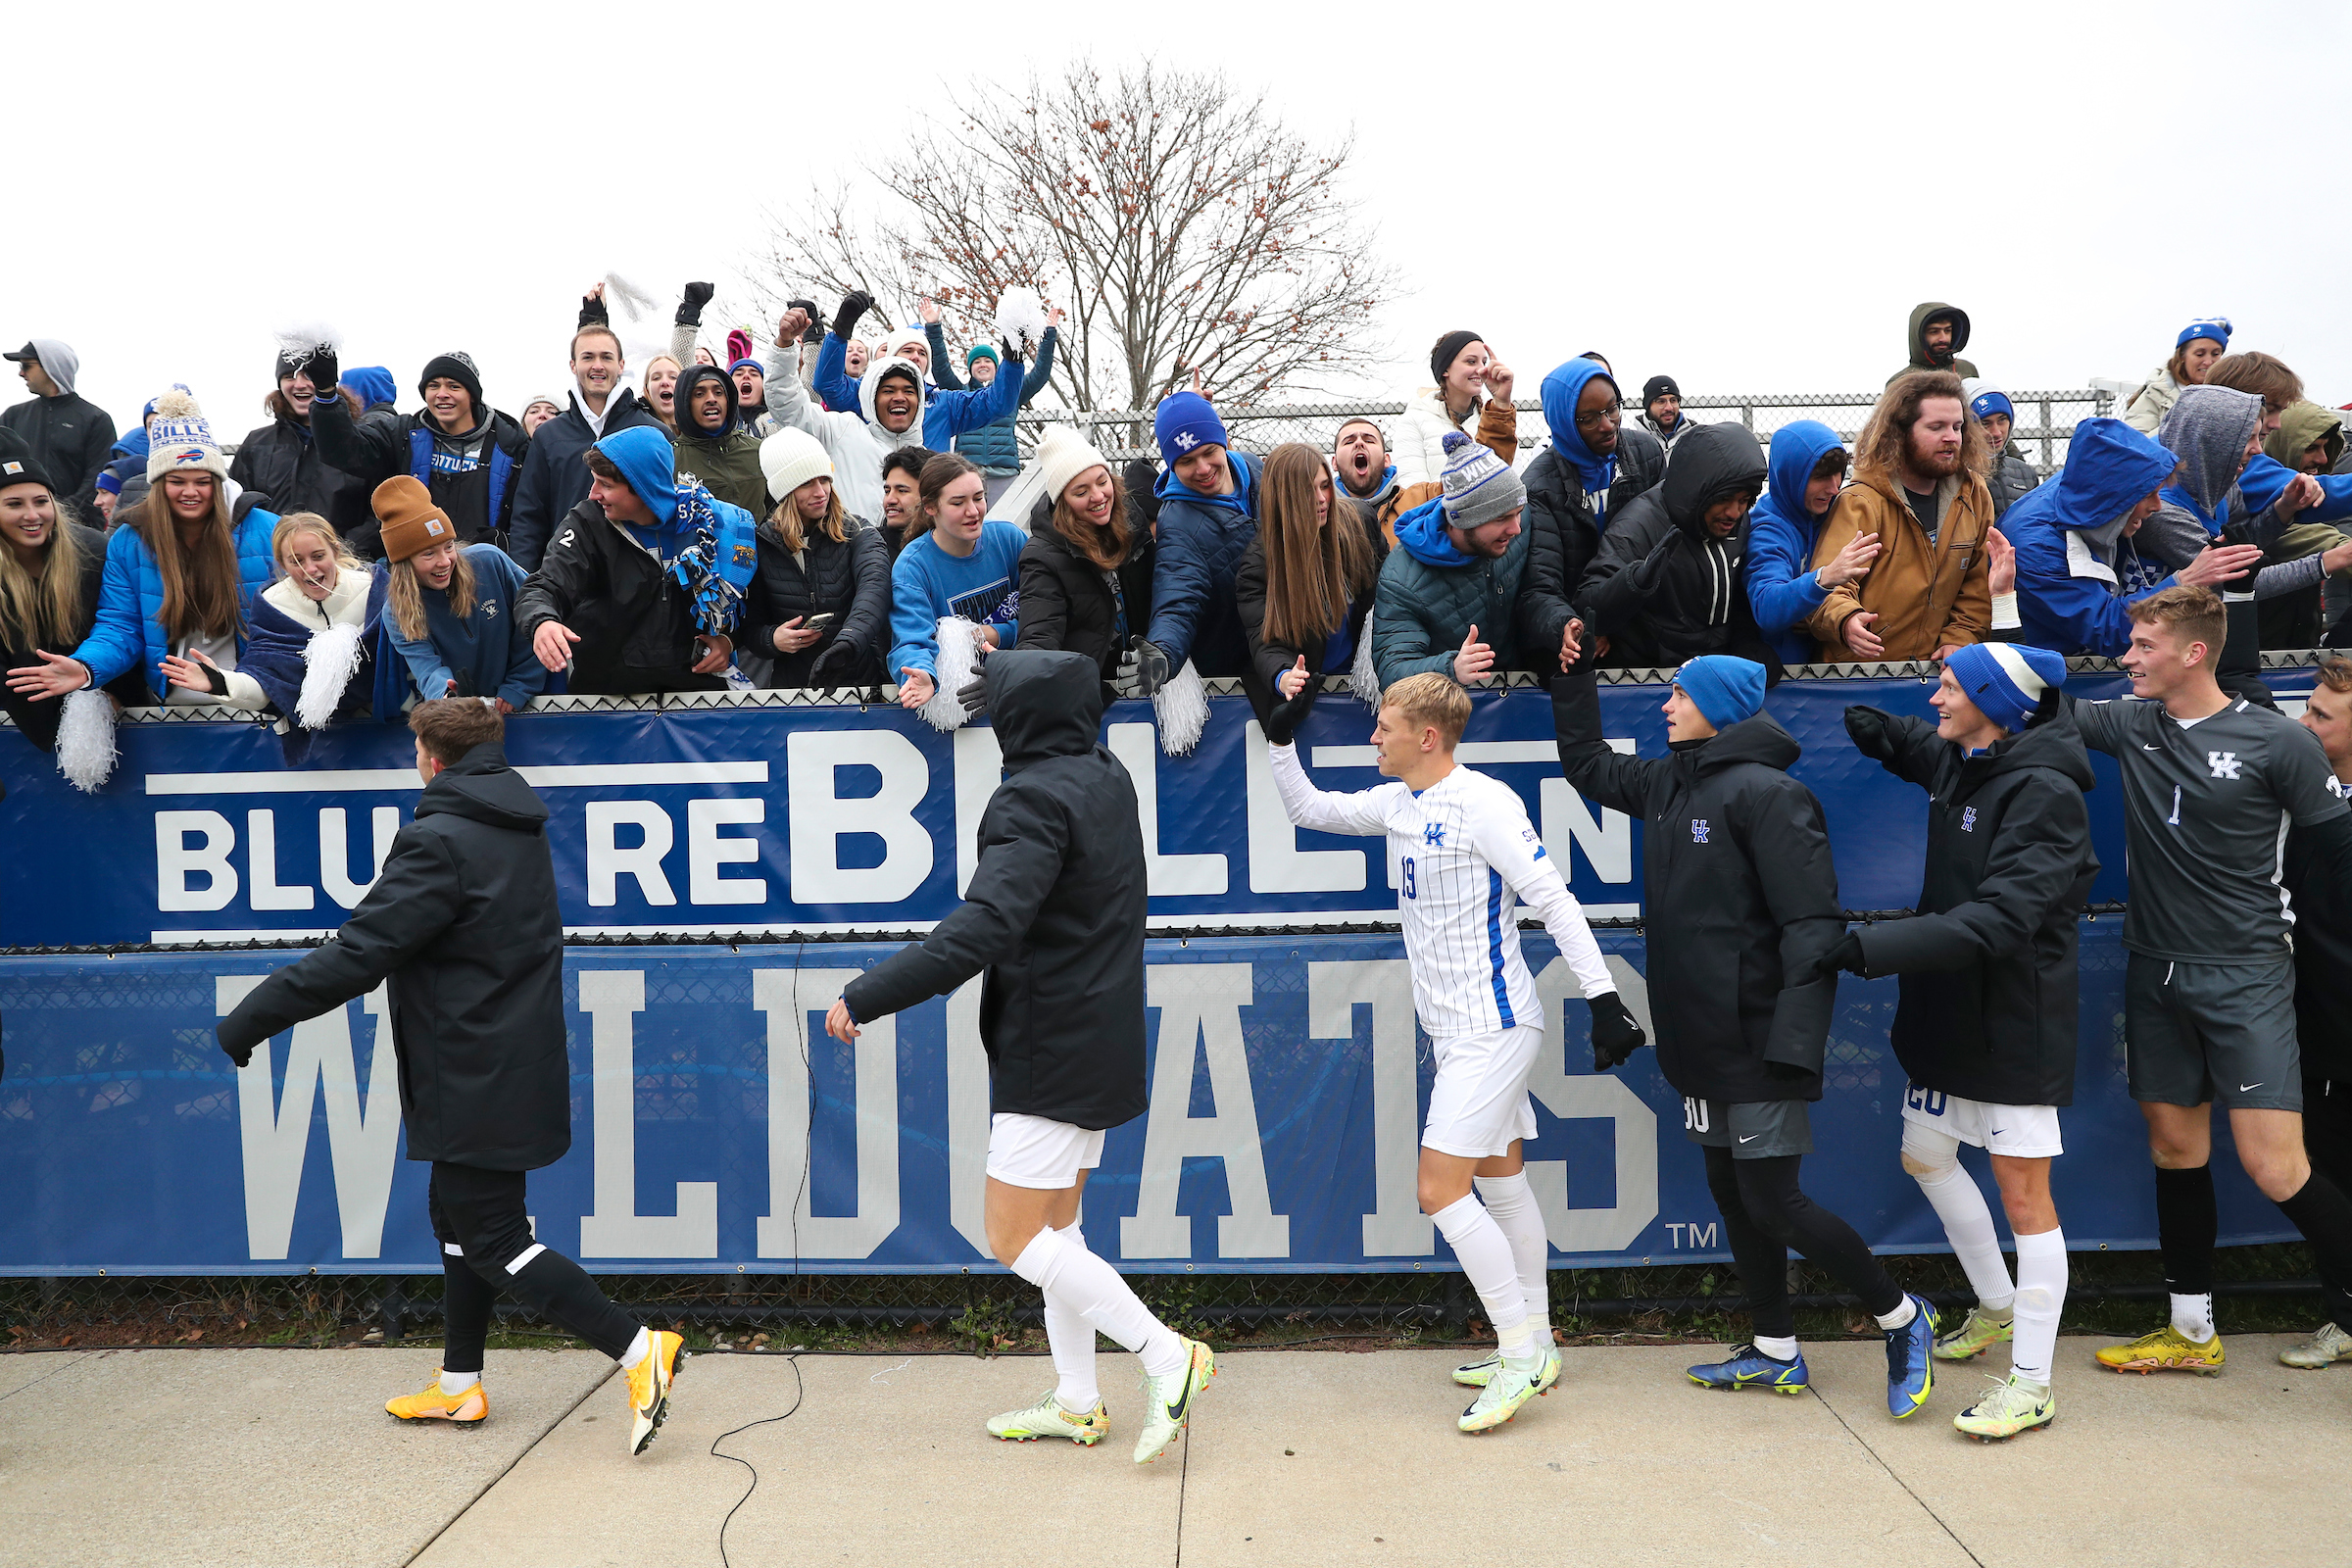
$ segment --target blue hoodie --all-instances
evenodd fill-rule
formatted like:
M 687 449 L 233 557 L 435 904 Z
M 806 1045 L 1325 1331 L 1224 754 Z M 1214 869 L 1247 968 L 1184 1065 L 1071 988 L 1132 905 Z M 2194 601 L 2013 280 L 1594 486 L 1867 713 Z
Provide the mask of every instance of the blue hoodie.
M 2238 490 L 2249 512 L 2258 514 L 2275 503 L 2296 473 L 2267 454 L 2258 453 L 2237 476 Z M 2352 516 L 2352 475 L 2323 473 L 2313 475 L 2323 491 L 2321 503 L 2295 514 L 2294 523 L 2335 522 Z
M 394 405 L 397 385 L 388 369 L 380 367 L 361 367 L 340 371 L 339 385 L 349 387 L 361 397 L 363 415 L 379 407 Z
M 1826 454 L 1843 449 L 1842 439 L 1829 425 L 1810 419 L 1793 421 L 1775 430 L 1770 442 L 1766 491 L 1750 512 L 1746 578 L 1751 610 L 1758 626 L 1785 665 L 1811 662 L 1818 647 L 1800 628 L 1828 597 L 1810 564 L 1822 518 L 1806 512 L 1805 497 L 1813 469 Z
M 1249 665 L 1248 648 L 1239 613 L 1235 575 L 1256 530 L 1256 490 L 1259 470 L 1251 459 L 1228 447 L 1226 457 L 1235 481 L 1231 494 L 1205 496 L 1181 483 L 1172 468 L 1163 472 L 1152 490 L 1159 503 L 1149 640 L 1166 654 L 1172 673 L 1190 660 L 1202 677 L 1239 677 Z
M 2108 527 L 2163 483 L 2179 465 L 2170 450 L 2116 417 L 2083 419 L 2074 430 L 2067 462 L 2054 478 L 2019 499 L 2002 518 L 2001 531 L 2016 550 L 2017 591 L 2023 627 L 2018 640 L 2061 653 L 2116 657 L 2129 646 L 2132 626 L 2126 605 L 2173 584 L 2172 575 L 2132 591 L 2119 577 L 2117 556 L 2132 553 L 2128 539 L 2097 547 L 2082 534 Z
M 1577 358 L 1553 368 L 1542 381 L 1540 399 L 1554 450 L 1579 473 L 1587 499 L 1601 526 L 1605 531 L 1608 491 L 1616 478 L 1617 466 L 1615 451 L 1605 458 L 1593 456 L 1578 429 L 1575 415 L 1585 386 L 1596 377 L 1608 380 L 1613 391 L 1618 390 L 1613 375 L 1597 362 Z

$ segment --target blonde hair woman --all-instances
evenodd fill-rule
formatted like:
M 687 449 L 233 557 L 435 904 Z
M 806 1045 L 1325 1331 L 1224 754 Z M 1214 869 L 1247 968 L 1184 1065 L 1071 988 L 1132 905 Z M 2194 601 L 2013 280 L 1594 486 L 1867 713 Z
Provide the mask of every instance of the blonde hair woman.
M 520 631 L 513 605 L 525 577 L 518 564 L 492 543 L 461 544 L 446 513 L 434 506 L 424 485 L 404 474 L 384 482 L 371 497 L 385 550 L 385 635 L 421 700 L 467 695 L 492 700 L 502 714 L 517 711 L 544 689 L 549 674 Z

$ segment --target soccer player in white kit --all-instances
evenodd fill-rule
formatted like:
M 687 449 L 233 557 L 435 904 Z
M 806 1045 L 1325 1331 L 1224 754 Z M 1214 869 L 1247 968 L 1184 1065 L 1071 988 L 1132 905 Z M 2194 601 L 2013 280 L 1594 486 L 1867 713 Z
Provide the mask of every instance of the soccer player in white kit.
M 1615 1065 L 1642 1042 L 1574 899 L 1513 790 L 1455 762 L 1454 751 L 1470 712 L 1469 697 L 1453 680 L 1433 671 L 1407 677 L 1387 688 L 1373 736 L 1381 771 L 1396 781 L 1351 795 L 1318 791 L 1309 782 L 1290 742 L 1304 704 L 1284 703 L 1268 716 L 1271 767 L 1286 811 L 1294 825 L 1336 834 L 1387 835 L 1398 854 L 1399 910 L 1420 1023 L 1434 1043 L 1437 1072 L 1421 1146 L 1419 1200 L 1452 1249 L 1498 1337 L 1497 1358 L 1456 1374 L 1484 1386 L 1457 1425 L 1473 1434 L 1500 1425 L 1557 1380 L 1561 1366 L 1547 1318 L 1546 1234 L 1523 1168 L 1522 1142 L 1537 1132 L 1527 1082 L 1543 1041 L 1544 1012 L 1519 947 L 1515 905 L 1522 898 L 1539 912 L 1592 1007 L 1596 1065 Z M 1285 674 L 1283 696 L 1293 698 L 1299 669 Z

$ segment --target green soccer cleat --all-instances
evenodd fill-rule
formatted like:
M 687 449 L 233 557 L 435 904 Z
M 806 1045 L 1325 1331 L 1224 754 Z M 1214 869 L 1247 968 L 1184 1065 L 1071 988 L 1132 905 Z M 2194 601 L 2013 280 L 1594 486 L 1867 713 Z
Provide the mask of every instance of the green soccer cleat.
M 1535 1368 L 1526 1372 L 1513 1367 L 1507 1360 L 1498 1360 L 1478 1397 L 1460 1416 L 1456 1425 L 1463 1433 L 1480 1434 L 1511 1421 L 1529 1400 L 1547 1392 L 1557 1382 L 1563 1359 L 1555 1348 L 1544 1348 L 1543 1356 Z
M 1187 1352 L 1186 1364 L 1176 1372 L 1157 1379 L 1147 1374 L 1143 1380 L 1146 1407 L 1144 1426 L 1133 1454 L 1137 1465 L 1152 1463 L 1182 1435 L 1190 1421 L 1197 1399 L 1216 1374 L 1215 1356 L 1206 1345 L 1189 1339 L 1181 1341 Z
M 1957 1328 L 1937 1338 L 1934 1343 L 1932 1353 L 1937 1359 L 1956 1361 L 1970 1359 L 1983 1353 L 1994 1344 L 2012 1342 L 2014 1329 L 2014 1316 L 1997 1319 L 1987 1315 L 1981 1306 L 1971 1309 L 1965 1321 Z
M 1005 1441 L 1028 1442 L 1044 1438 L 1065 1439 L 1081 1446 L 1093 1446 L 1108 1435 L 1109 1425 L 1104 1405 L 1099 1399 L 1091 1411 L 1082 1414 L 1069 1411 L 1059 1404 L 1054 1389 L 1050 1389 L 1032 1406 L 991 1417 L 985 1425 L 990 1436 Z
M 2051 1389 L 2027 1383 L 2013 1375 L 2005 1380 L 1992 1380 L 1992 1390 L 1953 1419 L 1956 1430 L 1983 1443 L 2007 1441 L 2023 1432 L 2051 1424 L 2055 1414 L 2055 1399 Z

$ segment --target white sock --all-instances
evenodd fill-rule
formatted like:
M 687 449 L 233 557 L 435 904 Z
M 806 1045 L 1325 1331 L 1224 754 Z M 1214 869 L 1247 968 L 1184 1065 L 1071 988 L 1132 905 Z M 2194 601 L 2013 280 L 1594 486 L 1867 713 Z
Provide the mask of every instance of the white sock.
M 1069 1234 L 1046 1228 L 1034 1237 L 1012 1265 L 1015 1273 L 1061 1301 L 1084 1321 L 1139 1356 L 1148 1377 L 1170 1376 L 1184 1368 L 1186 1354 L 1181 1338 L 1155 1318 L 1113 1268 Z
M 464 1371 L 452 1371 L 445 1368 L 440 1372 L 439 1389 L 443 1396 L 454 1397 L 461 1396 L 482 1380 L 481 1370 Z
M 1993 1318 L 2007 1317 L 2013 1309 L 2015 1292 L 1986 1200 L 1974 1178 L 1956 1162 L 1937 1172 L 1914 1177 L 1935 1209 L 1978 1298 L 1980 1308 Z
M 2012 1355 L 2013 1376 L 2043 1387 L 2050 1385 L 2056 1340 L 2069 1279 L 2069 1262 L 2062 1229 L 2054 1228 L 2044 1233 L 2017 1236 L 2018 1277 Z
M 1054 1293 L 1047 1292 L 1044 1298 L 1046 1333 L 1057 1378 L 1056 1398 L 1064 1410 L 1078 1415 L 1091 1412 L 1101 1400 L 1096 1365 L 1097 1332 L 1072 1305 Z M 1067 1242 L 1082 1248 L 1086 1245 L 1079 1223 L 1061 1229 L 1060 1233 Z
M 2208 1293 L 2192 1295 L 2174 1294 L 2170 1296 L 2172 1327 L 2184 1338 L 2200 1344 L 2212 1339 L 2215 1333 L 2212 1295 Z
M 1467 1195 L 1431 1217 L 1453 1250 L 1468 1280 L 1480 1298 L 1507 1357 L 1514 1343 L 1519 1343 L 1523 1359 L 1529 1353 L 1527 1298 L 1520 1285 L 1510 1244 L 1495 1221 L 1475 1195 Z
M 1540 1348 L 1553 1344 L 1548 1316 L 1547 1265 L 1548 1240 L 1539 1206 L 1526 1174 L 1522 1171 L 1505 1177 L 1474 1177 L 1474 1185 L 1484 1205 L 1508 1242 L 1534 1338 Z
M 1783 1361 L 1793 1360 L 1797 1353 L 1798 1342 L 1793 1336 L 1783 1338 L 1756 1336 L 1749 1341 L 1757 1350 L 1764 1354 Z
M 632 1369 L 643 1361 L 650 1352 L 651 1348 L 649 1331 L 641 1326 L 619 1361 L 623 1369 Z
M 1889 1331 L 1908 1326 L 1917 1316 L 1917 1305 L 1907 1293 L 1895 1310 L 1884 1315 L 1875 1315 L 1876 1322 L 1882 1330 Z

